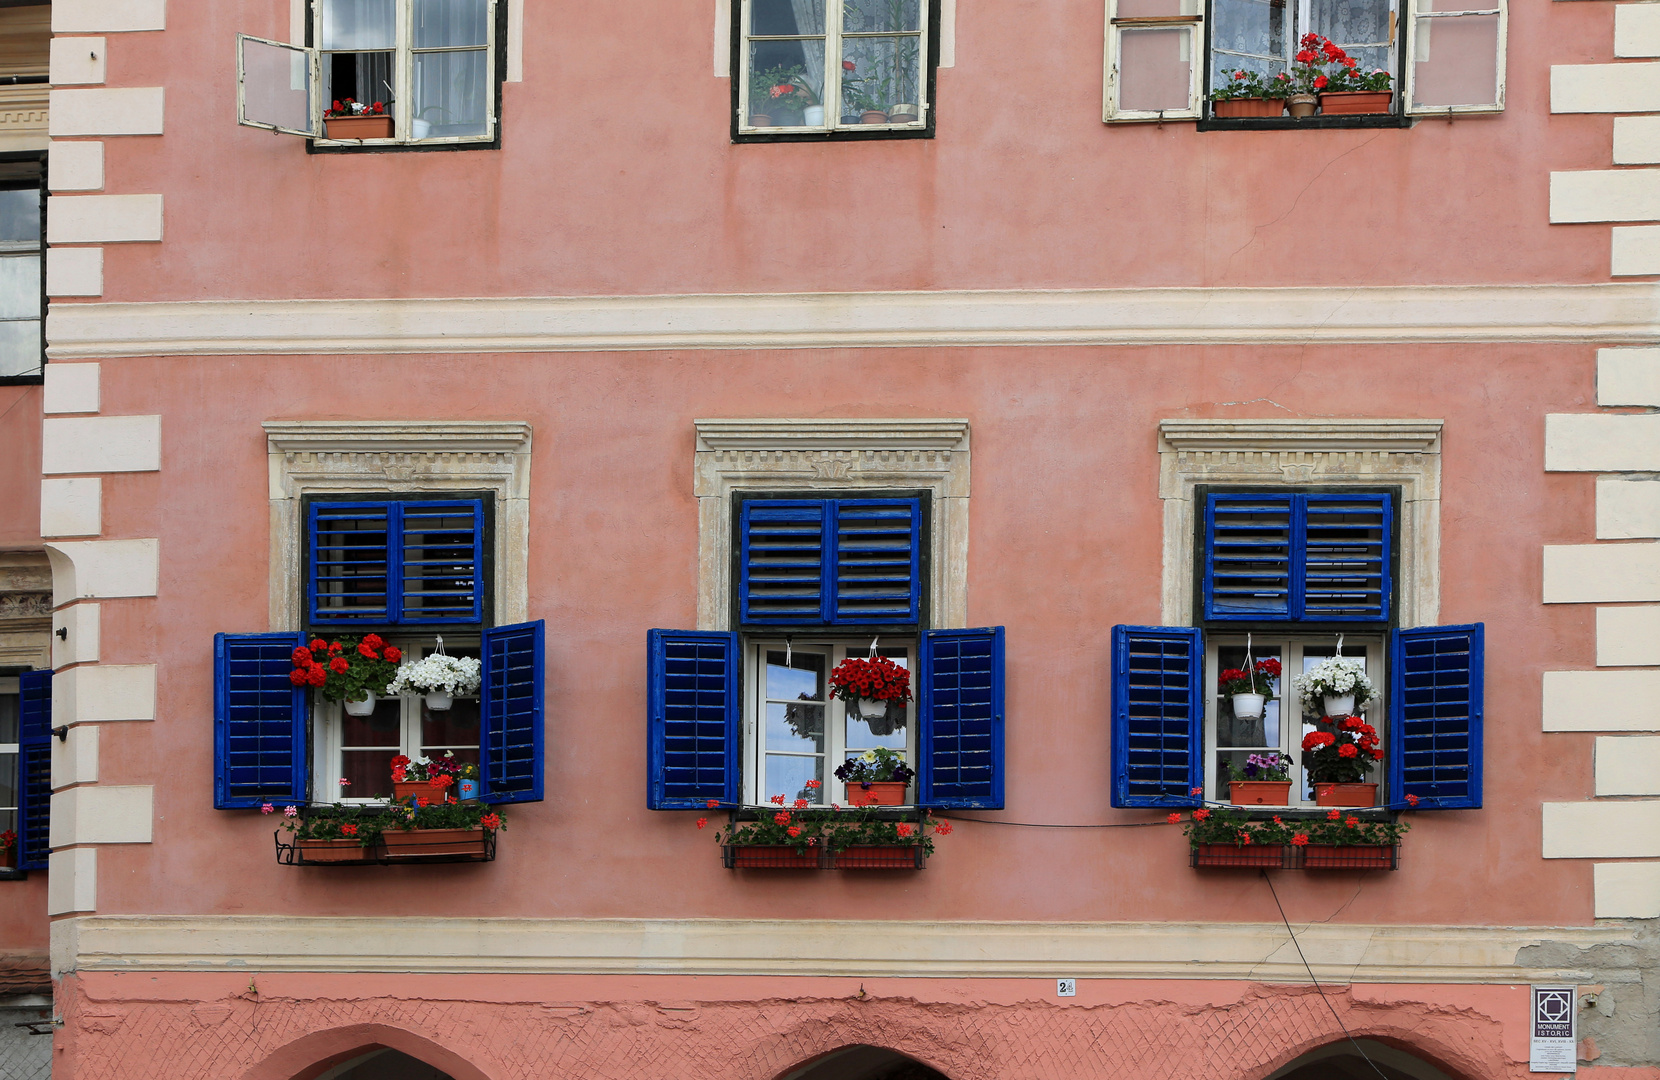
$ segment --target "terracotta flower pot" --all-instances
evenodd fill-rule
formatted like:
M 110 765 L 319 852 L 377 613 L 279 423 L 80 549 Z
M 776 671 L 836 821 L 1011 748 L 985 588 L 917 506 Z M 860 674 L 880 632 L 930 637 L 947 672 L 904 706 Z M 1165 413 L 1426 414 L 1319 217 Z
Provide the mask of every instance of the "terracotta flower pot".
M 1285 854 L 1286 850 L 1283 845 L 1242 845 L 1201 843 L 1194 847 L 1192 853 L 1192 864 L 1197 867 L 1276 868 L 1284 868 L 1286 861 Z
M 388 139 L 393 137 L 393 117 L 382 115 L 365 115 L 361 116 L 325 118 L 326 137 L 331 140 L 338 139 L 345 140 Z
M 1320 111 L 1325 115 L 1343 115 L 1388 114 L 1393 91 L 1342 91 L 1325 93 L 1320 96 Z
M 900 806 L 905 804 L 907 784 L 899 782 L 871 782 L 868 788 L 857 782 L 850 782 L 846 785 L 848 801 L 852 806 Z
M 870 845 L 851 847 L 833 854 L 833 866 L 837 869 L 920 869 L 922 865 L 921 849 L 915 845 Z
M 1382 869 L 1391 870 L 1396 868 L 1396 848 L 1392 846 L 1366 845 L 1318 845 L 1310 844 L 1303 848 L 1302 866 L 1306 869 Z
M 1318 782 L 1314 784 L 1316 805 L 1331 807 L 1372 807 L 1376 805 L 1377 783 L 1356 783 Z
M 1212 115 L 1216 118 L 1265 117 L 1277 117 L 1283 115 L 1286 102 L 1282 99 L 1240 98 L 1212 102 Z
M 726 848 L 726 867 L 736 869 L 817 869 L 819 865 L 819 852 L 815 850 L 799 851 L 788 846 L 732 845 Z
M 301 858 L 308 862 L 348 862 L 361 861 L 370 857 L 370 851 L 361 844 L 357 839 L 301 839 L 296 841 Z
M 423 829 L 405 830 L 389 828 L 382 835 L 382 842 L 388 858 L 418 858 L 423 856 L 452 855 L 485 855 L 485 831 L 482 827 L 473 829 Z
M 771 116 L 767 114 L 752 114 L 749 121 L 749 126 L 754 127 L 768 127 L 773 126 L 773 120 Z
M 1305 118 L 1313 116 L 1318 102 L 1316 95 L 1310 94 L 1299 94 L 1290 96 L 1287 100 L 1287 104 L 1290 114 L 1295 118 Z
M 914 104 L 896 104 L 888 113 L 888 123 L 913 123 L 917 121 L 920 114 L 918 107 Z
M 394 781 L 393 786 L 393 800 L 402 802 L 413 796 L 426 798 L 432 803 L 442 802 L 452 789 L 448 787 L 443 789 L 432 787 L 429 781 L 422 780 L 418 781 Z
M 860 122 L 863 124 L 884 124 L 889 122 L 888 115 L 886 112 L 879 110 L 865 110 L 861 115 Z
M 1232 780 L 1230 784 L 1230 803 L 1234 805 L 1260 805 L 1285 806 L 1289 804 L 1289 796 L 1291 781 L 1248 781 Z
M 16 846 L 0 850 L 0 869 L 12 869 L 16 868 Z

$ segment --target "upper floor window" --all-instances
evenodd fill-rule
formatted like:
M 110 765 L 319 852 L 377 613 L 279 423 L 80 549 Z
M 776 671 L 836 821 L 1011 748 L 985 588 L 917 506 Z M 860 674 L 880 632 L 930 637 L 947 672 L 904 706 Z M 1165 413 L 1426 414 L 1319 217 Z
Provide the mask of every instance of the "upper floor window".
M 308 45 L 303 47 L 244 36 L 239 41 L 240 120 L 244 124 L 314 137 L 325 145 L 377 147 L 495 144 L 498 89 L 502 65 L 498 52 L 500 33 L 498 0 L 313 0 Z
M 1204 618 L 1209 621 L 1249 622 L 1388 622 L 1392 613 L 1393 496 L 1387 493 L 1345 492 L 1307 494 L 1206 492 L 1204 497 L 1202 587 Z
M 806 135 L 836 133 L 868 135 L 924 134 L 932 130 L 930 99 L 936 55 L 937 0 L 741 0 L 735 6 L 734 102 L 738 135 Z
M 307 501 L 306 596 L 308 625 L 319 627 L 365 627 L 411 625 L 480 624 L 485 618 L 486 599 L 489 595 L 491 499 L 482 497 L 429 499 L 415 497 L 371 501 L 349 498 L 310 497 Z
M 39 164 L 30 163 L 25 166 L 0 166 L 0 379 L 40 376 L 45 355 L 42 331 L 45 303 L 43 270 L 44 248 L 42 243 L 44 203 Z
M 0 869 L 46 869 L 49 849 L 51 782 L 51 692 L 53 671 L 26 671 L 15 677 L 0 677 L 0 834 L 10 833 L 10 843 L 0 855 Z

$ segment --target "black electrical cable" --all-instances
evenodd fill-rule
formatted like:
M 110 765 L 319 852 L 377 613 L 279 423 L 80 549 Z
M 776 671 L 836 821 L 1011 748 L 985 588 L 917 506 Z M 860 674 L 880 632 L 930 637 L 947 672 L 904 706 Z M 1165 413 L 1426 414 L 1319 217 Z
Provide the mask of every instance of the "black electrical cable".
M 937 818 L 997 825 L 1021 827 L 1067 829 L 1134 828 L 1164 826 L 1172 824 L 1164 821 L 1123 823 L 1074 824 L 1027 823 L 993 819 L 963 817 L 956 815 L 934 814 Z

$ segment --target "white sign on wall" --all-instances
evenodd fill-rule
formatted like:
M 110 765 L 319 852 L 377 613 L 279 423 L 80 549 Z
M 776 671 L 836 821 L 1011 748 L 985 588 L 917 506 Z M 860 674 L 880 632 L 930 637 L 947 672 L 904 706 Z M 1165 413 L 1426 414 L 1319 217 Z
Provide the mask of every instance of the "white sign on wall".
M 1530 1035 L 1530 1071 L 1563 1074 L 1576 1072 L 1576 986 L 1533 986 Z

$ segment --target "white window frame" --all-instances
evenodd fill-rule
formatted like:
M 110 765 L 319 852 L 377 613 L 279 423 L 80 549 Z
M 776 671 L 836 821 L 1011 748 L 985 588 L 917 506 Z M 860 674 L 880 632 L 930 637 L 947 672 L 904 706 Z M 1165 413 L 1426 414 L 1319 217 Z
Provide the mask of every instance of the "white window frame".
M 1420 11 L 1426 0 L 1406 0 L 1411 4 L 1406 22 L 1405 61 L 1400 85 L 1404 110 L 1410 116 L 1450 116 L 1458 114 L 1479 114 L 1503 112 L 1505 99 L 1508 13 L 1508 0 L 1493 0 L 1492 4 L 1471 7 L 1454 11 Z M 1497 32 L 1495 82 L 1495 103 L 1452 106 L 1414 106 L 1414 75 L 1420 51 L 1429 49 L 1431 36 L 1429 32 L 1435 19 L 1494 14 L 1498 19 Z
M 1290 759 L 1292 784 L 1288 808 L 1313 808 L 1316 804 L 1312 798 L 1304 798 L 1301 742 L 1304 735 L 1302 709 L 1289 689 L 1290 677 L 1302 670 L 1303 650 L 1308 647 L 1331 647 L 1336 635 L 1300 632 L 1288 627 L 1266 624 L 1250 631 L 1250 640 L 1259 660 L 1265 648 L 1277 647 L 1283 670 L 1278 689 L 1280 705 L 1280 753 Z M 1236 749 L 1243 751 L 1253 748 L 1222 747 L 1218 743 L 1218 723 L 1222 697 L 1218 684 L 1220 647 L 1246 647 L 1247 629 L 1205 632 L 1205 700 L 1204 769 L 1205 799 L 1215 802 L 1228 802 L 1228 783 L 1218 767 L 1220 753 Z M 1366 633 L 1344 632 L 1344 655 L 1353 657 L 1361 647 L 1366 650 L 1366 671 L 1378 695 L 1356 710 L 1386 739 L 1386 672 L 1384 654 L 1388 640 L 1385 632 Z M 1369 772 L 1366 782 L 1377 782 L 1380 790 L 1379 806 L 1388 804 L 1381 796 L 1388 759 Z
M 750 34 L 752 0 L 738 0 L 734 74 L 738 81 L 737 130 L 744 135 L 840 131 L 881 132 L 926 130 L 933 102 L 928 99 L 935 60 L 930 44 L 933 33 L 932 9 L 934 0 L 919 0 L 919 31 L 915 32 L 919 43 L 918 106 L 917 120 L 908 123 L 863 124 L 845 125 L 840 122 L 842 99 L 842 53 L 844 0 L 826 0 L 824 75 L 820 100 L 825 110 L 825 122 L 817 126 L 751 126 L 750 94 L 752 78 L 750 67 L 750 45 L 751 41 L 816 39 L 818 35 L 779 36 Z M 906 31 L 855 35 L 882 37 L 913 33 Z
M 829 673 L 845 658 L 868 656 L 872 639 L 812 631 L 744 635 L 743 723 L 744 727 L 744 803 L 753 806 L 768 806 L 764 785 L 767 750 L 764 737 L 765 652 L 788 648 L 796 652 L 827 653 L 825 673 L 827 698 Z M 846 751 L 846 702 L 830 697 L 825 704 L 825 771 L 817 805 L 825 808 L 835 803 L 845 807 L 850 805 L 844 783 L 833 776 Z M 906 652 L 906 665 L 912 673 L 913 701 L 906 703 L 906 763 L 919 772 L 918 727 L 915 696 L 919 636 L 912 634 L 877 641 L 878 653 L 890 655 L 902 647 Z M 917 780 L 913 778 L 906 796 L 914 799 Z
M 1201 50 L 1208 49 L 1202 0 L 1182 0 L 1183 7 L 1193 11 L 1177 15 L 1121 18 L 1117 14 L 1118 0 L 1108 0 L 1105 33 L 1106 66 L 1104 75 L 1103 120 L 1107 122 L 1157 122 L 1199 118 L 1203 95 L 1202 85 L 1206 68 Z M 1154 29 L 1188 30 L 1191 50 L 1189 101 L 1185 109 L 1156 111 L 1122 109 L 1119 104 L 1120 84 L 1120 41 L 1123 31 Z

